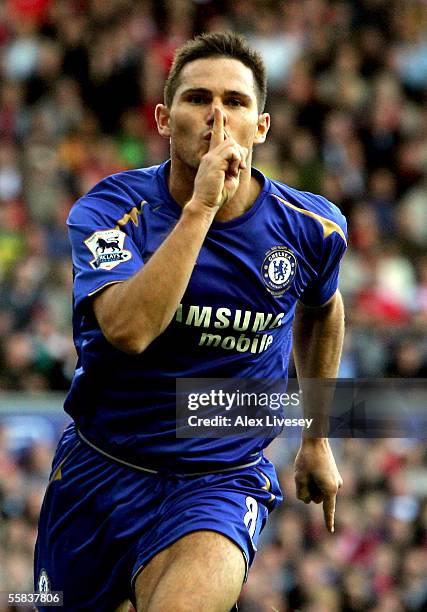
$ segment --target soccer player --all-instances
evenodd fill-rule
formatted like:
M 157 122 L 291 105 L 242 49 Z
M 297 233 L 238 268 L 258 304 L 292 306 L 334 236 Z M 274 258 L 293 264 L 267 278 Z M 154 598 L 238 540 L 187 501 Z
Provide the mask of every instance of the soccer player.
M 265 141 L 271 119 L 265 111 L 266 77 L 262 59 L 238 35 L 214 32 L 188 42 L 178 51 L 165 86 L 165 100 L 155 108 L 159 135 L 170 140 L 170 159 L 160 166 L 123 172 L 104 179 L 76 203 L 69 216 L 74 272 L 74 335 L 79 360 L 65 407 L 74 421 L 60 440 L 41 513 L 35 559 L 36 589 L 64 592 L 64 610 L 109 612 L 121 608 L 128 597 L 139 612 L 228 611 L 234 607 L 255 554 L 259 534 L 281 495 L 274 468 L 262 453 L 270 439 L 260 437 L 176 438 L 175 385 L 176 378 L 286 378 L 294 324 L 294 353 L 299 378 L 336 377 L 343 336 L 343 304 L 337 288 L 339 263 L 346 247 L 345 220 L 337 208 L 323 197 L 296 190 L 264 176 L 251 166 L 253 146 Z M 327 530 L 333 531 L 335 499 L 341 480 L 327 439 L 304 435 L 296 461 L 297 496 L 306 502 L 323 502 Z M 309 396 L 304 407 L 311 415 L 317 410 Z

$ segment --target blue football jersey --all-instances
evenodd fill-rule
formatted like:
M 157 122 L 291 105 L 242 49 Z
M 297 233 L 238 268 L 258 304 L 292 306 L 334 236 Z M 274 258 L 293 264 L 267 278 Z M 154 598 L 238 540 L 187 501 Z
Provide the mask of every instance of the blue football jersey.
M 73 325 L 78 361 L 65 409 L 73 418 L 83 439 L 110 455 L 135 465 L 158 468 L 174 466 L 175 471 L 194 472 L 249 463 L 255 460 L 272 438 L 176 438 L 175 383 L 177 378 L 233 378 L 286 379 L 292 340 L 291 328 L 297 300 L 312 306 L 324 304 L 337 290 L 340 261 L 346 247 L 346 222 L 338 208 L 322 197 L 293 189 L 252 170 L 263 187 L 252 207 L 239 217 L 227 222 L 213 222 L 198 257 L 187 289 L 171 323 L 140 355 L 128 355 L 113 347 L 104 337 L 93 313 L 92 296 L 110 284 L 124 281 L 136 273 L 158 248 L 179 219 L 182 210 L 167 191 L 167 162 L 159 166 L 123 172 L 104 179 L 73 206 L 68 221 L 73 253 L 74 287 L 74 308 Z

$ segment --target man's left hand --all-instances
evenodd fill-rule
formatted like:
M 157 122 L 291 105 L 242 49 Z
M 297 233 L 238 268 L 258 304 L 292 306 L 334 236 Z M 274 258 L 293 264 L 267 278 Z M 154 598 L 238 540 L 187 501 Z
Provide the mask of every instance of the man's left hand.
M 297 498 L 307 503 L 313 502 L 317 504 L 323 502 L 324 517 L 326 526 L 329 532 L 334 533 L 334 518 L 337 493 L 343 482 L 335 462 L 328 440 L 324 438 L 312 439 L 304 438 L 296 457 L 294 467 Z

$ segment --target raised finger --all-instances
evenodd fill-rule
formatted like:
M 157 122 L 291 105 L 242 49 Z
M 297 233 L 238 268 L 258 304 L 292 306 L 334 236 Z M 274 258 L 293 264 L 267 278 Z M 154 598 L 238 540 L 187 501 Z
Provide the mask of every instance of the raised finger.
M 219 107 L 214 107 L 214 115 L 210 145 L 210 150 L 214 148 L 220 144 L 224 141 L 224 117 L 222 111 Z
M 334 522 L 336 499 L 336 495 L 330 495 L 325 497 L 323 504 L 324 517 L 326 526 L 329 532 L 332 533 L 334 532 Z

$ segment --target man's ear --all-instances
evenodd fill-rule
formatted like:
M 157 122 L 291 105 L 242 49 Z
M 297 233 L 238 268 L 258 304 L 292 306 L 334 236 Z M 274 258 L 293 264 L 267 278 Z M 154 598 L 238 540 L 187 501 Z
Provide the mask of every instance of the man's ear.
M 170 123 L 170 112 L 167 106 L 161 104 L 157 104 L 155 111 L 155 117 L 158 131 L 161 136 L 165 138 L 170 138 L 171 133 L 170 132 L 169 121 Z
M 268 113 L 264 113 L 259 116 L 258 121 L 258 125 L 254 140 L 254 144 L 259 144 L 265 142 L 268 131 L 270 127 L 270 116 Z

